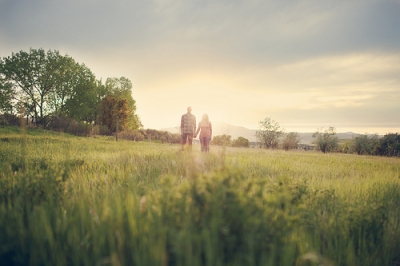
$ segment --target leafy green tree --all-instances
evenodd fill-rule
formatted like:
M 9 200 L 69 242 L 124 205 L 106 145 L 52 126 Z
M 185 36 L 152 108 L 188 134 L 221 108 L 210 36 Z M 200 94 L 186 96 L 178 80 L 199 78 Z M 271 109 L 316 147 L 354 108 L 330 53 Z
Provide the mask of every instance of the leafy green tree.
M 109 95 L 102 99 L 101 108 L 101 121 L 103 125 L 107 126 L 110 132 L 116 132 L 116 125 L 118 120 L 119 131 L 124 131 L 127 127 L 130 109 L 129 108 L 126 99 L 119 99 L 112 95 Z
M 95 93 L 95 97 L 93 100 L 94 107 L 92 115 L 93 116 L 93 120 L 95 124 L 99 124 L 101 123 L 100 118 L 101 120 L 101 115 L 102 101 L 107 95 L 111 95 L 110 94 L 107 90 L 105 85 L 103 84 L 101 80 L 96 80 L 94 85 Z
M 42 49 L 31 49 L 27 52 L 21 51 L 1 60 L 1 74 L 2 84 L 9 84 L 7 88 L 15 97 L 14 101 L 23 103 L 26 116 L 30 116 L 35 123 L 45 126 L 47 118 L 51 115 L 69 116 L 80 121 L 93 122 L 93 115 L 89 115 L 97 106 L 91 103 L 97 98 L 94 90 L 95 78 L 93 74 L 86 66 L 76 63 L 74 59 L 66 55 L 62 56 L 59 52 L 50 50 L 46 52 Z
M 372 155 L 375 153 L 376 149 L 379 144 L 379 139 L 377 135 L 372 135 L 370 136 L 366 134 L 362 135 L 360 135 L 351 140 L 349 147 L 348 152 L 352 153 L 356 153 L 360 155 Z
M 280 127 L 279 123 L 275 121 L 268 117 L 261 121 L 259 123 L 259 129 L 256 133 L 256 138 L 261 142 L 264 147 L 269 148 L 277 148 L 279 143 L 279 138 L 284 134 L 284 130 Z
M 284 150 L 297 149 L 300 140 L 299 135 L 299 134 L 295 132 L 291 132 L 287 134 L 286 134 L 283 140 L 282 141 L 282 146 Z
M 12 53 L 12 56 L 0 59 L 0 113 L 17 113 L 16 105 L 21 103 L 24 108 L 26 117 L 30 118 L 32 122 L 46 126 L 48 121 L 64 117 L 71 118 L 79 122 L 91 124 L 100 122 L 100 118 L 105 119 L 103 99 L 107 96 L 112 96 L 116 98 L 114 106 L 121 104 L 123 111 L 119 119 L 125 119 L 120 126 L 132 129 L 143 127 L 136 113 L 136 103 L 132 96 L 132 82 L 126 78 L 109 78 L 104 85 L 96 79 L 94 74 L 84 64 L 80 64 L 67 55 L 63 56 L 57 51 L 50 50 L 46 52 L 42 49 L 31 49 L 27 52 Z M 129 115 L 127 119 L 123 118 L 125 114 Z
M 341 149 L 342 152 L 345 153 L 352 153 L 352 140 L 348 140 L 344 142 L 343 142 Z
M 101 86 L 95 78 L 94 74 L 84 65 L 77 65 L 76 70 L 75 77 L 77 78 L 69 96 L 65 103 L 65 106 L 63 107 L 63 111 L 66 115 L 79 121 L 83 121 L 89 123 L 96 123 L 98 119 L 99 108 L 101 104 L 101 99 L 105 97 L 104 93 Z
M 14 89 L 12 88 L 12 84 L 4 81 L 3 82 L 0 75 L 0 114 L 4 113 L 7 114 L 14 114 L 16 110 L 16 108 L 14 108 L 14 101 L 16 97 L 16 93 Z
M 315 138 L 314 142 L 316 145 L 316 150 L 320 150 L 324 153 L 331 152 L 335 151 L 338 147 L 338 138 L 336 135 L 336 131 L 334 127 L 329 127 L 329 129 L 328 129 L 323 132 L 320 131 L 323 129 L 317 131 L 313 134 L 313 138 Z
M 31 115 L 37 123 L 44 123 L 45 117 L 50 113 L 48 101 L 48 97 L 52 90 L 54 90 L 54 85 L 57 67 L 55 63 L 57 60 L 56 58 L 60 56 L 58 52 L 48 51 L 47 53 L 42 49 L 30 49 L 29 53 L 22 51 L 18 53 L 13 53 L 11 57 L 3 58 L 3 62 L 2 73 L 7 81 L 11 83 L 19 96 L 19 101 L 23 102 L 29 115 Z
M 68 111 L 66 104 L 73 95 L 74 94 L 74 90 L 82 81 L 80 73 L 80 65 L 74 61 L 71 57 L 65 56 L 61 56 L 55 57 L 53 56 L 49 58 L 50 63 L 55 65 L 56 71 L 55 69 L 53 77 L 54 79 L 54 84 L 53 88 L 49 94 L 48 99 L 48 105 L 53 109 L 53 114 L 62 115 L 67 115 Z
M 238 137 L 238 138 L 232 141 L 232 146 L 235 147 L 250 147 L 250 143 L 249 140 L 243 137 Z
M 379 145 L 376 149 L 376 153 L 377 155 L 386 156 L 395 156 L 400 157 L 400 134 L 398 133 L 392 134 L 394 133 L 390 134 L 387 134 L 382 137 L 379 141 Z
M 123 99 L 127 101 L 127 105 L 130 110 L 129 112 L 128 123 L 127 125 L 129 129 L 135 129 L 143 127 L 139 118 L 136 113 L 136 102 L 132 96 L 132 84 L 130 80 L 124 77 L 119 78 L 107 78 L 105 85 L 106 90 L 109 95 L 113 95 L 118 99 Z
M 222 134 L 224 135 L 220 135 L 214 136 L 210 143 L 210 144 L 214 145 L 223 146 L 229 146 L 231 143 L 231 135 Z
M 46 96 L 46 102 L 53 114 L 63 115 L 63 109 L 67 100 L 71 96 L 73 87 L 76 84 L 73 84 L 73 75 L 75 75 L 75 70 L 77 63 L 71 58 L 67 56 L 62 56 L 57 52 L 52 53 L 48 53 L 46 59 L 47 59 L 46 66 L 52 66 L 53 70 L 51 75 L 52 83 L 51 88 Z

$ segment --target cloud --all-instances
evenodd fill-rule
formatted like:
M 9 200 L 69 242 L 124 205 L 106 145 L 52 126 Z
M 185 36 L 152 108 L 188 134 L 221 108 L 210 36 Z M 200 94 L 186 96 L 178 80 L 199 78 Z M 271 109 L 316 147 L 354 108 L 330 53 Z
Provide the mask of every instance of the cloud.
M 357 50 L 362 49 L 398 49 L 396 42 L 400 40 L 398 27 L 400 20 L 399 16 L 400 4 L 396 1 L 371 1 L 367 0 L 351 1 L 300 1 L 159 1 L 133 1 L 121 0 L 117 1 L 91 0 L 51 1 L 47 0 L 31 1 L 0 1 L 1 28 L 6 37 L 39 42 L 43 38 L 49 41 L 80 45 L 84 47 L 106 47 L 110 45 L 118 47 L 141 47 L 149 44 L 161 46 L 165 43 L 177 42 L 177 50 L 187 45 L 197 48 L 206 46 L 211 49 L 226 53 L 230 56 L 236 55 L 243 60 L 255 59 L 270 60 L 285 57 L 290 58 L 307 54 L 341 52 L 345 49 Z
M 175 121 L 190 100 L 195 100 L 200 109 L 211 110 L 214 116 L 235 124 L 254 124 L 269 115 L 282 123 L 343 123 L 364 125 L 369 123 L 398 124 L 400 73 L 400 4 L 399 0 L 357 0 L 351 1 L 305 0 L 263 1 L 259 0 L 187 1 L 160 0 L 138 1 L 75 0 L 65 1 L 37 0 L 0 0 L 0 56 L 7 56 L 14 52 L 34 48 L 57 49 L 63 54 L 69 54 L 79 62 L 84 63 L 100 78 L 125 76 L 132 80 L 139 113 L 145 125 L 155 128 L 172 126 L 159 124 Z M 164 117 L 160 122 L 159 108 L 163 109 Z
M 153 80 L 147 79 L 153 84 L 146 87 L 164 87 L 171 83 L 182 83 L 195 82 L 207 80 L 217 82 L 225 87 L 238 90 L 242 89 L 247 93 L 253 93 L 259 91 L 267 91 L 275 94 L 285 92 L 291 93 L 296 92 L 308 92 L 324 91 L 328 93 L 346 93 L 351 90 L 360 93 L 367 93 L 371 91 L 379 92 L 397 90 L 400 83 L 400 54 L 362 54 L 358 53 L 335 56 L 329 56 L 314 58 L 309 58 L 302 61 L 287 63 L 282 63 L 270 66 L 256 65 L 244 65 L 217 57 L 210 58 L 202 54 L 192 57 L 194 63 L 186 64 L 178 58 L 168 70 L 168 59 L 165 63 L 147 62 L 146 68 L 150 68 L 158 72 L 166 71 L 166 75 L 157 75 L 158 79 Z M 176 75 L 183 76 L 178 79 Z

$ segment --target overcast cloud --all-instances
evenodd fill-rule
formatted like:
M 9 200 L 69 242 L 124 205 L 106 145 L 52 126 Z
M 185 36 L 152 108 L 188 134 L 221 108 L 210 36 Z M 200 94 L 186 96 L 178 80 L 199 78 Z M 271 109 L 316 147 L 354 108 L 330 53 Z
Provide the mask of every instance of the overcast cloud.
M 176 126 L 189 104 L 199 120 L 203 112 L 207 112 L 212 121 L 223 121 L 256 129 L 258 122 L 266 117 L 274 118 L 288 131 L 313 131 L 321 127 L 335 126 L 338 131 L 353 131 L 361 133 L 377 133 L 400 132 L 400 0 L 374 0 L 330 1 L 325 0 L 241 1 L 189 1 L 155 0 L 151 1 L 59 0 L 0 0 L 0 57 L 9 56 L 12 52 L 27 51 L 31 48 L 59 50 L 61 54 L 68 54 L 80 63 L 84 63 L 100 78 L 125 76 L 133 82 L 133 96 L 137 103 L 137 111 L 145 127 L 158 129 Z

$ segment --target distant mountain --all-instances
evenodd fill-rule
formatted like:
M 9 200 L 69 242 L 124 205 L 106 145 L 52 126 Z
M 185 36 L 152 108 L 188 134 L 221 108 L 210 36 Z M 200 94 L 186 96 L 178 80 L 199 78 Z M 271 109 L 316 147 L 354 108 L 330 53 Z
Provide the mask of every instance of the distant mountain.
M 226 134 L 227 135 L 231 135 L 232 140 L 237 138 L 239 137 L 243 137 L 247 139 L 251 142 L 255 142 L 256 140 L 255 133 L 256 135 L 256 130 L 247 129 L 247 128 L 240 126 L 235 126 L 227 123 L 219 122 L 214 124 L 213 125 L 213 134 L 214 136 Z
M 231 135 L 232 140 L 239 137 L 243 137 L 247 139 L 251 142 L 257 142 L 255 135 L 257 130 L 248 129 L 241 126 L 237 126 L 226 123 L 220 122 L 216 122 L 218 123 L 213 123 L 213 136 L 221 135 L 225 134 L 227 135 Z M 311 144 L 314 139 L 312 136 L 314 132 L 310 133 L 298 133 L 300 138 L 300 144 Z M 348 140 L 359 135 L 359 134 L 351 132 L 344 133 L 337 133 L 337 137 L 341 140 Z M 162 131 L 167 131 L 173 133 L 179 133 L 179 128 L 174 127 L 170 128 L 159 129 Z

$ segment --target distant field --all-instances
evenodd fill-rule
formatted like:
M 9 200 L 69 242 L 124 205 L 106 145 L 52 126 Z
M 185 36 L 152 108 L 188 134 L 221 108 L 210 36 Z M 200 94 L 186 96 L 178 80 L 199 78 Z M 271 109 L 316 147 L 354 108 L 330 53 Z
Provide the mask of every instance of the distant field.
M 140 142 L 118 141 L 109 137 L 86 138 L 35 130 L 22 132 L 17 128 L 0 128 L 0 265 L 400 265 L 400 158 L 393 158 L 312 152 L 212 147 L 209 154 L 201 154 L 199 145 L 195 145 L 192 152 L 181 152 L 179 145 Z

